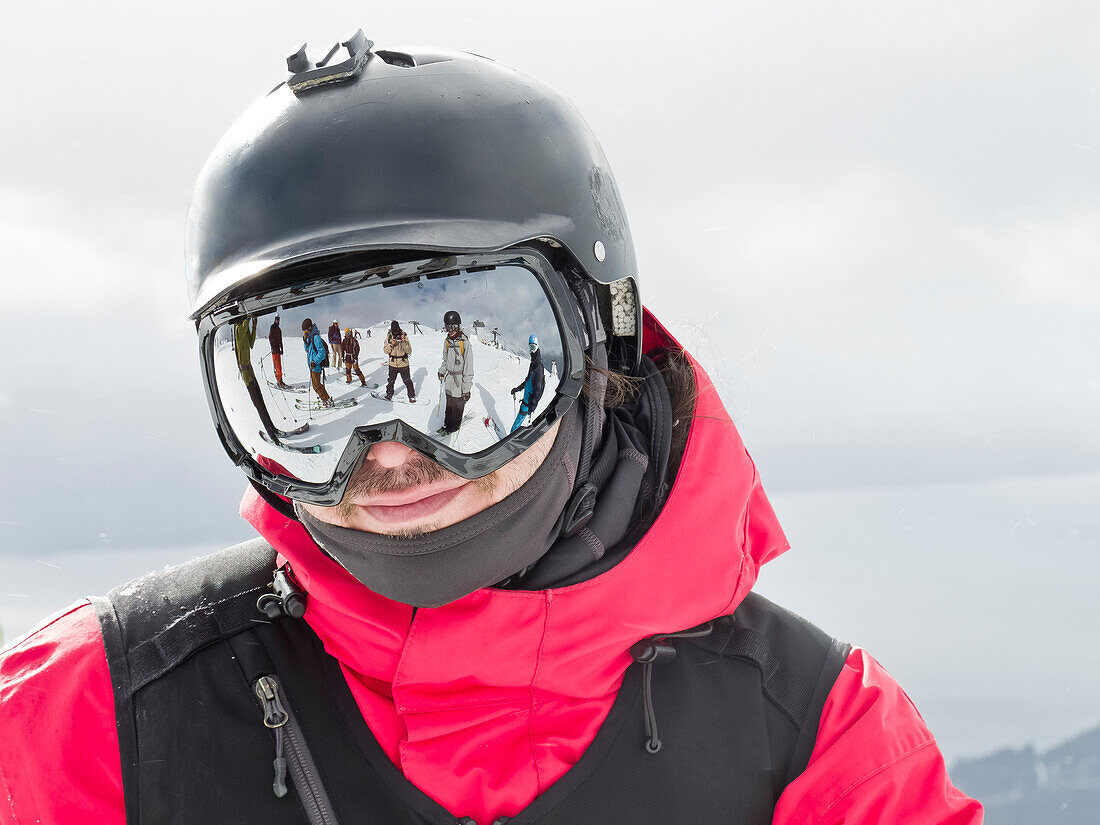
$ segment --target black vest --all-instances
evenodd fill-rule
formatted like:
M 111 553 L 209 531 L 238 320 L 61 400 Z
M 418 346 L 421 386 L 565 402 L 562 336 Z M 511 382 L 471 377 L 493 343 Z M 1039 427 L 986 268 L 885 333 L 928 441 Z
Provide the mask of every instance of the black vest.
M 270 620 L 255 607 L 258 598 L 271 590 L 275 553 L 263 540 L 255 540 L 173 569 L 149 575 L 94 601 L 102 628 L 115 697 L 128 825 L 278 824 L 454 825 L 468 820 L 450 813 L 405 779 L 370 733 L 339 668 L 304 621 L 287 618 Z M 803 770 L 814 745 L 821 709 L 849 650 L 801 618 L 752 593 L 734 613 L 695 630 L 690 638 L 670 638 L 634 646 L 639 662 L 629 668 L 609 715 L 580 761 L 508 824 L 641 824 L 771 823 L 774 806 L 785 786 Z

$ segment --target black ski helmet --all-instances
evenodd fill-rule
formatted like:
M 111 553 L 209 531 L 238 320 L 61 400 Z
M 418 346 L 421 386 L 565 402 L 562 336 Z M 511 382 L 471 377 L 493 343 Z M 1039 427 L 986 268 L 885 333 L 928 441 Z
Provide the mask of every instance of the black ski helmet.
M 194 318 L 262 288 L 263 283 L 303 264 L 323 270 L 326 260 L 356 254 L 488 252 L 523 244 L 540 246 L 556 265 L 578 271 L 601 286 L 599 304 L 612 332 L 637 345 L 641 330 L 634 248 L 619 192 L 602 148 L 573 104 L 550 87 L 513 69 L 478 55 L 439 49 L 379 49 L 359 31 L 314 66 L 303 47 L 286 60 L 290 75 L 236 120 L 208 159 L 196 183 L 186 229 L 186 270 Z
M 461 326 L 461 319 L 459 313 L 454 310 L 448 310 L 443 317 L 444 328 L 452 326 Z

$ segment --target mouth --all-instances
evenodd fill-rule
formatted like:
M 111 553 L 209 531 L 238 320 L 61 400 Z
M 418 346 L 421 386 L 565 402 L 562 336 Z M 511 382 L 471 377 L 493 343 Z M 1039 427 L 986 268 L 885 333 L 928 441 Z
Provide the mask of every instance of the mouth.
M 445 485 L 436 484 L 419 486 L 403 491 L 371 497 L 368 503 L 355 505 L 363 512 L 379 523 L 394 525 L 420 521 L 436 514 L 459 495 L 469 482 L 464 480 L 457 484 L 449 482 Z

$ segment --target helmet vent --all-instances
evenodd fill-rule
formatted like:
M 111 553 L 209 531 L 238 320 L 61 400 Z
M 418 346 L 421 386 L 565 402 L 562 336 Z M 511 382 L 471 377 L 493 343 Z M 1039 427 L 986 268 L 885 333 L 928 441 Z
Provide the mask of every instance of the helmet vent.
M 379 50 L 374 53 L 383 60 L 387 64 L 403 68 L 415 68 L 417 65 L 415 58 L 411 55 L 407 53 L 385 50 Z
M 618 336 L 633 336 L 636 332 L 636 323 L 637 311 L 634 287 L 630 278 L 625 278 L 609 284 L 611 296 L 612 318 L 612 333 Z

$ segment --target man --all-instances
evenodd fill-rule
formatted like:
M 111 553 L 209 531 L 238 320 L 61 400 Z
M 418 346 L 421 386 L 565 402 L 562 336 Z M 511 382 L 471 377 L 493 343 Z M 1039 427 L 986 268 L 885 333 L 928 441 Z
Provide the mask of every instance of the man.
M 351 384 L 351 375 L 353 370 L 361 382 L 361 386 L 366 387 L 366 382 L 358 363 L 360 351 L 360 345 L 352 329 L 349 327 L 345 329 L 344 336 L 342 343 L 342 351 L 345 365 L 346 383 Z
M 276 315 L 269 329 L 268 337 L 277 387 L 281 389 L 289 389 L 289 386 L 284 383 L 283 378 L 281 359 L 283 352 L 282 334 L 280 324 L 280 317 Z
M 437 373 L 445 398 L 445 416 L 442 430 L 448 433 L 456 433 L 461 426 L 465 405 L 469 400 L 473 383 L 473 349 L 469 339 L 462 330 L 460 314 L 456 311 L 450 310 L 444 314 L 444 325 L 445 335 L 442 360 Z
M 324 385 L 323 370 L 329 362 L 329 355 L 326 349 L 318 327 L 309 317 L 302 321 L 303 343 L 312 386 L 318 398 L 320 405 L 324 407 L 333 407 L 333 402 Z
M 343 359 L 342 355 L 341 334 L 340 328 L 337 320 L 333 319 L 332 323 L 328 331 L 328 337 L 330 346 L 335 359 L 332 363 L 337 364 L 342 363 Z
M 252 317 L 244 319 L 234 324 L 233 333 L 234 347 L 238 370 L 245 388 L 267 436 L 274 442 L 278 443 L 280 435 L 287 435 L 277 428 L 271 419 L 251 362 L 251 351 L 256 339 L 257 319 Z
M 212 410 L 224 448 L 251 480 L 241 511 L 264 538 L 130 584 L 55 617 L 0 656 L 0 823 L 140 822 L 603 823 L 979 823 L 981 808 L 952 787 L 933 737 L 899 686 L 864 650 L 843 644 L 750 591 L 760 567 L 789 546 L 742 443 L 706 374 L 638 302 L 635 255 L 618 191 L 601 148 L 571 104 L 547 86 L 484 58 L 443 50 L 375 50 L 360 32 L 317 68 L 300 51 L 288 60 L 292 75 L 239 121 L 202 170 L 189 217 L 188 274 Z M 267 445 L 263 455 L 248 447 L 231 354 L 217 347 L 219 329 L 240 321 L 241 306 L 351 305 L 377 314 L 393 288 L 439 281 L 421 300 L 436 312 L 453 299 L 488 300 L 515 325 L 531 307 L 505 297 L 523 287 L 561 332 L 561 377 L 544 415 L 523 430 L 466 455 L 424 430 L 419 410 L 404 405 L 381 425 L 334 415 L 318 452 Z M 508 287 L 490 296 L 486 271 Z
M 412 348 L 407 336 L 397 320 L 392 320 L 390 329 L 383 347 L 385 353 L 388 357 L 388 379 L 385 395 L 385 400 L 392 401 L 396 378 L 400 376 L 405 386 L 409 403 L 415 403 L 415 391 L 410 372 L 410 359 Z
M 537 336 L 532 333 L 529 338 L 530 362 L 528 373 L 525 380 L 511 390 L 513 396 L 518 392 L 523 391 L 524 395 L 517 415 L 511 428 L 512 433 L 522 425 L 524 420 L 535 410 L 544 392 L 545 374 Z

